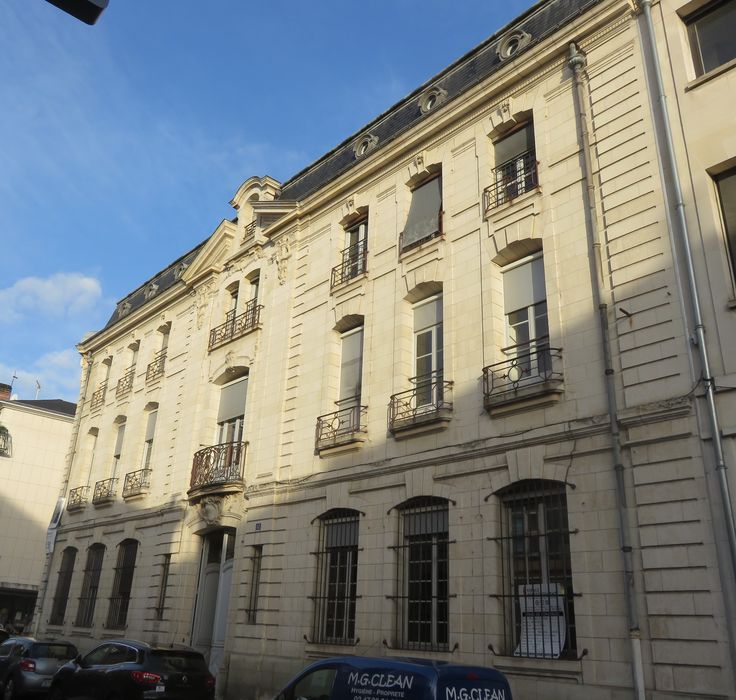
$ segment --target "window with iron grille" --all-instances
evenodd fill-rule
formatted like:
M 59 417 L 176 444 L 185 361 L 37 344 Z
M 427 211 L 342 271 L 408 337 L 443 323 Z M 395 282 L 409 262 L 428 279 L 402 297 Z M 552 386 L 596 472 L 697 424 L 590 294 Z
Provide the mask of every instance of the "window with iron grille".
M 733 38 L 736 27 L 736 3 L 731 0 L 717 0 L 709 3 L 685 20 L 687 25 L 695 71 L 698 76 L 705 74 L 731 61 L 736 59 L 736 43 Z
M 248 605 L 246 609 L 246 624 L 256 624 L 257 620 L 257 614 L 262 563 L 263 551 L 263 545 L 255 545 L 252 547 L 250 584 L 248 594 Z
M 55 625 L 59 625 L 63 624 L 67 606 L 73 571 L 77 553 L 77 549 L 73 547 L 68 547 L 63 550 L 62 556 L 55 593 L 53 598 L 52 607 L 49 624 Z
M 171 554 L 167 552 L 164 556 L 161 568 L 161 576 L 159 584 L 159 590 L 156 608 L 156 620 L 163 620 L 164 616 L 168 582 L 171 559 Z
M 525 480 L 512 485 L 500 494 L 502 509 L 500 541 L 503 551 L 504 650 L 509 655 L 534 658 L 575 658 L 576 640 L 572 578 L 565 484 L 546 480 Z
M 110 628 L 117 629 L 125 627 L 130 602 L 135 565 L 138 546 L 138 541 L 129 539 L 123 541 L 118 548 L 118 555 L 106 626 Z
M 105 550 L 105 546 L 101 544 L 93 544 L 88 550 L 82 585 L 82 589 L 75 623 L 76 627 L 91 627 L 93 622 L 99 586 L 99 582 Z
M 355 621 L 357 590 L 359 513 L 349 509 L 334 509 L 323 515 L 320 520 L 320 544 L 318 552 L 318 572 L 316 586 L 314 632 L 315 641 L 319 643 L 342 644 L 353 644 L 355 639 Z
M 448 503 L 445 499 L 434 497 L 419 497 L 410 500 L 400 506 L 400 543 L 398 549 L 398 610 L 397 631 L 399 646 L 407 649 L 443 651 L 449 648 L 449 542 Z

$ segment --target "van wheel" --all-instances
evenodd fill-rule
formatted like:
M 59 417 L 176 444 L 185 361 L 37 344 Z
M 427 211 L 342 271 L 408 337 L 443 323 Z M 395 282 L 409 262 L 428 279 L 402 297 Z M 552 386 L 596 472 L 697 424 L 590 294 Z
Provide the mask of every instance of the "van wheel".
M 17 696 L 16 686 L 13 679 L 8 679 L 5 685 L 3 695 L 3 700 L 16 700 Z

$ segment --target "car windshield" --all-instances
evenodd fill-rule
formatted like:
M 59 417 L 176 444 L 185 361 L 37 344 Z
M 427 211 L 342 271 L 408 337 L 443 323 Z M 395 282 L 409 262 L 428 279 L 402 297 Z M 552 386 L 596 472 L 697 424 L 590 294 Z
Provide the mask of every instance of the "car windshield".
M 33 658 L 45 658 L 61 660 L 68 660 L 74 658 L 77 654 L 77 650 L 75 646 L 70 644 L 48 643 L 37 643 L 32 645 L 28 655 Z
M 170 672 L 190 673 L 197 672 L 206 672 L 208 669 L 203 656 L 196 652 L 163 650 L 151 652 L 151 659 L 156 668 L 163 671 Z

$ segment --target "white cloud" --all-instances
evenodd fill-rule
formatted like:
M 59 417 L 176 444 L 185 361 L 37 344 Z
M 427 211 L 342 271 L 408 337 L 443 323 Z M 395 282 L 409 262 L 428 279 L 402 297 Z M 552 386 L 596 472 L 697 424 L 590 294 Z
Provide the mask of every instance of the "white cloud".
M 80 376 L 80 358 L 78 353 L 73 349 L 54 351 L 45 354 L 30 363 L 29 367 L 11 367 L 0 362 L 0 376 L 3 382 L 13 382 L 13 394 L 22 399 L 36 399 L 37 383 L 41 385 L 38 394 L 38 399 L 50 399 L 61 398 L 69 401 L 76 402 L 78 397 Z
M 91 310 L 102 296 L 101 284 L 96 278 L 78 273 L 55 273 L 46 278 L 26 277 L 15 282 L 12 286 L 0 290 L 0 304 L 6 321 L 18 320 L 26 316 L 40 316 L 63 318 L 78 316 Z

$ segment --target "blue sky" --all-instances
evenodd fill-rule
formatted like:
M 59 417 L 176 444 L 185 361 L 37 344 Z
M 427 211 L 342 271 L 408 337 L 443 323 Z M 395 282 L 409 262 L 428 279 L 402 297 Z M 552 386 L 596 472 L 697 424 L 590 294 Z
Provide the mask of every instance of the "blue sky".
M 1 0 L 0 7 L 0 235 L 2 270 L 0 274 L 0 382 L 13 383 L 18 398 L 34 398 L 40 382 L 39 398 L 78 399 L 79 359 L 74 345 L 87 333 L 102 328 L 120 298 L 205 238 L 223 218 L 234 215 L 228 203 L 242 181 L 253 175 L 269 175 L 283 182 L 527 9 L 533 0 L 375 0 L 369 4 L 350 0 L 250 2 L 234 0 L 112 0 L 95 27 L 85 25 L 42 0 Z

